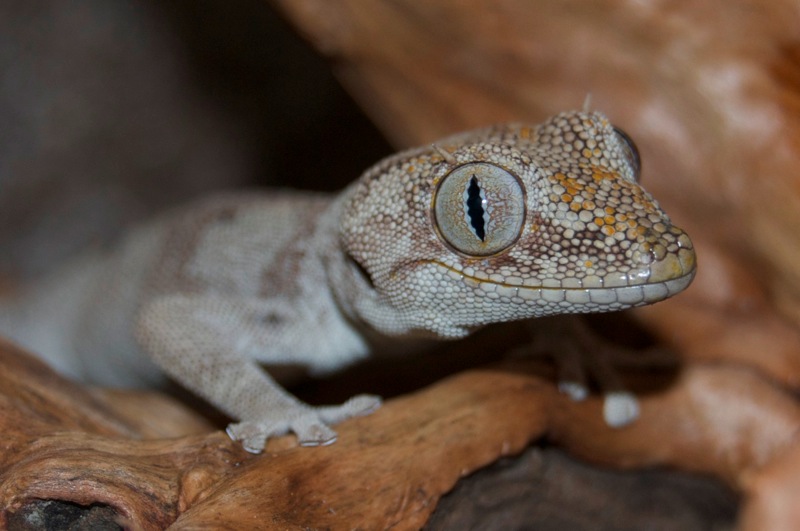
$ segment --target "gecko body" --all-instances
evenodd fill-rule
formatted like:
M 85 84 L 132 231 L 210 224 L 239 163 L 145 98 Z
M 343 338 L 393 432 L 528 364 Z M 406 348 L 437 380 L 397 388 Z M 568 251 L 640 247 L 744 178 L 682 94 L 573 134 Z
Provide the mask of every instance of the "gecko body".
M 658 302 L 686 288 L 694 276 L 695 256 L 689 236 L 673 225 L 652 197 L 638 184 L 639 160 L 634 144 L 600 113 L 564 112 L 537 126 L 502 125 L 464 133 L 394 155 L 376 164 L 338 195 L 281 192 L 214 197 L 188 205 L 132 232 L 113 253 L 87 257 L 40 283 L 35 290 L 0 312 L 0 329 L 43 356 L 68 375 L 101 384 L 123 386 L 159 383 L 166 374 L 236 420 L 227 432 L 251 451 L 261 451 L 267 438 L 292 431 L 304 445 L 326 444 L 336 440 L 331 425 L 350 417 L 368 413 L 380 406 L 380 398 L 361 394 L 338 406 L 309 407 L 285 391 L 262 367 L 301 366 L 318 375 L 338 370 L 371 354 L 375 337 L 452 339 L 462 337 L 487 324 L 559 314 L 611 311 Z

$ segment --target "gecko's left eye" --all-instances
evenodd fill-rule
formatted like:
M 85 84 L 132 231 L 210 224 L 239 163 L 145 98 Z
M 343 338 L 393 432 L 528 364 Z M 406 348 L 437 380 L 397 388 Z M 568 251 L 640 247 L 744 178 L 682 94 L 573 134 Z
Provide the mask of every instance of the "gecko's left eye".
M 519 179 L 507 170 L 489 163 L 477 162 L 459 166 L 444 177 L 439 184 L 434 197 L 434 214 L 437 231 L 443 240 L 455 250 L 466 255 L 480 257 L 497 254 L 515 243 L 521 232 L 525 216 L 525 196 L 524 189 Z
M 639 182 L 641 169 L 641 158 L 637 146 L 631 138 L 625 131 L 618 127 L 614 126 L 613 128 L 616 135 L 620 142 L 624 156 L 633 170 L 633 177 L 636 182 Z

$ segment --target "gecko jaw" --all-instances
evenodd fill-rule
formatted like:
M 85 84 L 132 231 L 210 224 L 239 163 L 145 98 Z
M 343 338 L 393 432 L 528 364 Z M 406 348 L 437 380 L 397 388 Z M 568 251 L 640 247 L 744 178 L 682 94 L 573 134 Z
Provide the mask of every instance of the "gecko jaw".
M 662 301 L 686 289 L 692 281 L 696 272 L 692 255 L 691 260 L 681 261 L 687 267 L 677 270 L 672 268 L 669 276 L 651 274 L 647 277 L 643 275 L 632 276 L 636 279 L 647 279 L 637 283 L 602 286 L 602 279 L 594 277 L 590 285 L 582 285 L 578 279 L 571 279 L 574 285 L 565 285 L 559 284 L 547 285 L 543 283 L 537 285 L 510 283 L 489 279 L 478 278 L 436 260 L 429 261 L 445 273 L 450 278 L 461 282 L 478 293 L 491 298 L 507 298 L 517 302 L 540 301 L 565 306 L 576 306 L 576 313 L 583 313 L 593 306 L 597 312 L 601 308 L 611 310 L 644 305 Z M 619 284 L 619 278 L 615 278 L 615 283 Z M 583 310 L 583 305 L 589 305 Z M 658 271 L 663 274 L 664 269 Z

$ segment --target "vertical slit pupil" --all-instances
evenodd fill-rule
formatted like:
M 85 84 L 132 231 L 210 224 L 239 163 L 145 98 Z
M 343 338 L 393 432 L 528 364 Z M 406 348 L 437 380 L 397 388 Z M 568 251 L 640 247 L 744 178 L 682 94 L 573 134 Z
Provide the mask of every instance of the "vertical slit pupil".
M 466 203 L 468 216 L 472 227 L 476 235 L 481 241 L 485 241 L 485 228 L 484 215 L 483 200 L 480 187 L 477 178 L 473 175 L 469 183 L 467 190 L 467 199 Z

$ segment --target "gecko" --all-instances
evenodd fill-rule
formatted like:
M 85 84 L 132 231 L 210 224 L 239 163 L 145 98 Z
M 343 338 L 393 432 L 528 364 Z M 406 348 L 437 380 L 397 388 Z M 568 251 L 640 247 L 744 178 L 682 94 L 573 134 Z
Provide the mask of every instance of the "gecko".
M 486 325 L 553 315 L 614 311 L 659 302 L 685 289 L 695 276 L 696 260 L 692 242 L 639 183 L 641 163 L 635 143 L 601 113 L 585 110 L 560 113 L 539 124 L 496 125 L 448 137 L 433 144 L 406 150 L 378 162 L 337 195 L 286 190 L 228 193 L 198 200 L 133 229 L 114 249 L 82 256 L 0 308 L 0 331 L 34 351 L 67 376 L 101 385 L 123 387 L 161 384 L 169 377 L 234 419 L 226 432 L 249 452 L 261 453 L 268 438 L 291 433 L 305 446 L 330 444 L 337 438 L 333 425 L 351 417 L 369 414 L 382 404 L 379 397 L 362 393 L 338 405 L 310 406 L 287 392 L 273 376 L 275 368 L 299 367 L 316 376 L 332 373 L 376 353 L 390 341 L 463 338 Z

